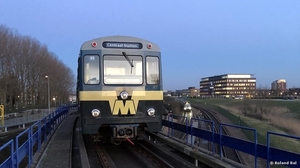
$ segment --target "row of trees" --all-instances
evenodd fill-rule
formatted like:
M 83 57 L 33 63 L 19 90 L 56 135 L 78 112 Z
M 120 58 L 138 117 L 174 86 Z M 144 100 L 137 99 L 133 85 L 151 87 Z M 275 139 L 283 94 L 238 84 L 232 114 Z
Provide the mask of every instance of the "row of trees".
M 0 103 L 12 108 L 17 106 L 22 107 L 30 105 L 35 106 L 42 106 L 47 107 L 48 101 L 48 81 L 49 79 L 50 96 L 51 102 L 55 101 L 56 104 L 69 102 L 69 96 L 72 92 L 75 84 L 75 78 L 71 69 L 61 62 L 56 55 L 48 50 L 46 45 L 42 44 L 37 40 L 31 37 L 22 35 L 5 26 L 0 25 Z M 50 77 L 48 79 L 44 76 Z

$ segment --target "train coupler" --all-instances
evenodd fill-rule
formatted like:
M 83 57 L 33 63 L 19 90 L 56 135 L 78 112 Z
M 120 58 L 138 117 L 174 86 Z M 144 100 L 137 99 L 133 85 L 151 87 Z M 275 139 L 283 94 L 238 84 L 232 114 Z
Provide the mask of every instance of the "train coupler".
M 110 137 L 118 139 L 122 139 L 126 140 L 126 138 L 135 138 L 137 135 L 137 130 L 139 129 L 137 129 L 139 125 L 137 124 L 133 124 L 135 125 L 111 125 L 112 131 L 112 136 Z

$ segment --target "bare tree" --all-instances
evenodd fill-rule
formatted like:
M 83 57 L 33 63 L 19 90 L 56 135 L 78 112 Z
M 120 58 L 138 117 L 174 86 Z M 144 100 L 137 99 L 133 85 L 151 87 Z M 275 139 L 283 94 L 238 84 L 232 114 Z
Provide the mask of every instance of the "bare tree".
M 53 97 L 57 98 L 57 102 L 62 103 L 68 102 L 68 98 L 75 84 L 75 77 L 71 70 L 66 65 L 62 63 L 54 53 L 48 51 L 47 47 L 35 39 L 28 36 L 23 36 L 12 30 L 0 24 L 0 104 L 4 104 L 12 107 L 18 105 L 26 106 L 27 105 L 33 105 L 46 106 L 48 97 L 47 89 L 48 85 L 45 76 L 50 76 L 49 81 L 51 93 L 51 98 Z

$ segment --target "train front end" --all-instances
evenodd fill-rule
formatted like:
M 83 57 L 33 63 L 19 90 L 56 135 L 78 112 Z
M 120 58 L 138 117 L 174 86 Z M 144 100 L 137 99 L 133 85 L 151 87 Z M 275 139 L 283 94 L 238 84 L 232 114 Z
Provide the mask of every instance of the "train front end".
M 132 37 L 120 36 L 112 36 L 93 40 L 83 43 L 78 61 L 78 78 L 77 91 L 79 99 L 79 106 L 82 131 L 83 134 L 92 134 L 96 139 L 103 140 L 109 140 L 112 142 L 134 139 L 143 134 L 145 129 L 153 132 L 157 132 L 161 129 L 162 109 L 163 100 L 160 52 L 158 46 L 153 44 L 148 41 Z

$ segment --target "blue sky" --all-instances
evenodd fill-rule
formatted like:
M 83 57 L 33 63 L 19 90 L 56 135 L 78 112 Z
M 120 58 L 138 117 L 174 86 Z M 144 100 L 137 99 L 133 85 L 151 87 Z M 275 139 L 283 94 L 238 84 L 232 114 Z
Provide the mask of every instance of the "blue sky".
M 298 74 L 300 70 L 300 0 L 294 0 L 196 0 L 183 1 L 155 0 L 150 1 L 136 0 L 116 0 L 110 1 L 88 0 L 83 1 L 59 0 L 44 1 L 38 0 L 0 0 L 0 24 L 16 30 L 23 35 L 29 35 L 47 45 L 50 51 L 55 53 L 76 75 L 77 63 L 77 58 L 81 44 L 85 41 L 103 36 L 118 35 L 134 36 L 149 40 L 159 45 L 161 49 L 163 58 L 164 89 L 182 89 L 192 86 L 199 88 L 199 80 L 204 77 L 229 73 L 241 73 L 254 74 L 257 79 L 257 86 L 270 87 L 271 82 L 278 79 L 286 79 L 288 87 L 300 87 L 300 78 Z

